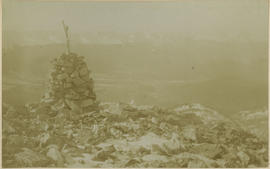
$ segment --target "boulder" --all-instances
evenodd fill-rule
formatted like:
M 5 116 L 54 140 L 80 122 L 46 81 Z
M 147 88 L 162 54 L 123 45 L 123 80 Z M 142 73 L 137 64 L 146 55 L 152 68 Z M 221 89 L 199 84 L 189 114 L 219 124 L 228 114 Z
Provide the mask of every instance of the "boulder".
M 110 158 L 111 157 L 111 153 L 113 152 L 102 150 L 98 152 L 92 159 L 92 160 L 97 161 L 104 161 Z
M 79 86 L 83 84 L 84 82 L 85 84 L 85 81 L 79 77 L 74 77 L 72 80 L 73 84 L 75 84 L 75 86 Z
M 62 155 L 59 150 L 57 145 L 50 145 L 46 148 L 48 149 L 46 156 L 47 154 L 47 158 L 48 157 L 57 163 L 57 167 L 63 167 L 64 163 L 64 157 L 63 159 Z
M 57 77 L 58 80 L 63 80 L 67 78 L 68 78 L 68 74 L 66 73 L 60 73 L 62 74 L 58 74 Z
M 77 70 L 73 72 L 70 76 L 72 78 L 80 77 L 79 76 L 79 72 Z
M 199 160 L 192 160 L 190 161 L 189 161 L 187 169 L 188 168 L 207 168 L 207 167 L 203 161 Z
M 105 151 L 109 153 L 112 153 L 116 151 L 115 147 L 113 146 L 115 145 L 108 145 L 110 146 L 106 146 L 102 149 Z
M 87 66 L 82 67 L 79 71 L 79 73 L 80 77 L 87 76 L 89 75 L 89 70 L 88 72 Z
M 85 81 L 89 82 L 90 80 L 89 74 L 84 74 L 86 75 L 82 75 L 80 76 L 82 80 L 83 79 Z
M 66 82 L 65 84 L 64 82 L 64 88 L 67 89 L 74 87 L 72 86 L 74 85 L 70 82 Z
M 237 153 L 237 155 L 241 161 L 243 166 L 243 167 L 247 167 L 249 162 L 250 158 L 247 154 L 242 151 L 241 151 Z
M 66 99 L 66 101 L 65 99 L 66 103 L 68 106 L 72 111 L 73 112 L 81 114 L 82 113 L 82 109 L 78 103 L 78 102 L 71 100 Z
M 182 132 L 182 136 L 183 135 L 185 139 L 193 141 L 197 140 L 196 139 L 196 129 L 195 128 L 191 126 L 188 126 L 184 128 Z
M 83 100 L 81 103 L 81 107 L 84 107 L 82 108 L 87 107 L 93 105 L 94 101 L 91 99 L 86 99 L 88 100 Z
M 123 166 L 126 167 L 138 167 L 138 164 L 140 164 L 140 160 L 136 159 L 131 159 Z
M 205 143 L 201 143 L 203 144 L 194 145 L 191 149 L 190 151 L 194 153 L 203 155 L 204 156 L 212 159 L 214 158 L 222 152 L 222 149 L 215 144 Z
M 151 152 L 151 150 L 146 148 L 142 146 L 137 150 L 137 153 L 142 154 L 146 155 L 144 154 L 150 154 Z

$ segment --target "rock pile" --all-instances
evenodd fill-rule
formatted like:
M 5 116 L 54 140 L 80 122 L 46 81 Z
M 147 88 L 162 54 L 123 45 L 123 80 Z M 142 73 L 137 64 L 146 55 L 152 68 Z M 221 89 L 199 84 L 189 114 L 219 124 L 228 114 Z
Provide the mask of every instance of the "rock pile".
M 66 108 L 70 110 L 74 113 L 80 113 L 92 111 L 97 109 L 96 96 L 93 90 L 94 87 L 93 80 L 90 76 L 90 72 L 88 69 L 87 65 L 84 60 L 84 56 L 79 56 L 73 52 L 69 54 L 63 54 L 58 58 L 57 58 L 52 61 L 53 69 L 50 75 L 49 86 L 48 90 L 45 94 L 41 101 L 43 103 L 47 103 L 51 105 L 52 110 L 58 111 L 59 109 Z

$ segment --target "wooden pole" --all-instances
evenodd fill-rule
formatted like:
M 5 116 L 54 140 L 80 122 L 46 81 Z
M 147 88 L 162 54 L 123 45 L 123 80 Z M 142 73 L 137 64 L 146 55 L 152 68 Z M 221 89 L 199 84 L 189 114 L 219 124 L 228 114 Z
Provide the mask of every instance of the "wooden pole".
M 70 38 L 68 32 L 69 27 L 66 25 L 65 26 L 64 19 L 62 22 L 66 37 L 67 42 L 66 43 L 67 50 L 67 54 L 70 54 Z

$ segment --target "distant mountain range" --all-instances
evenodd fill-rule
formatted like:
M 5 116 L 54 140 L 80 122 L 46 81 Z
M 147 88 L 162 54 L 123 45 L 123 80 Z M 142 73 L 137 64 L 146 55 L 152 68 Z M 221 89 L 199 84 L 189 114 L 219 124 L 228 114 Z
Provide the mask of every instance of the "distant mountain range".
M 237 36 L 229 36 L 225 39 L 217 39 L 216 37 L 206 36 L 201 34 L 195 35 L 173 32 L 167 32 L 169 33 L 161 32 L 151 32 L 153 33 L 145 32 L 104 32 L 79 32 L 71 33 L 71 37 L 72 43 L 77 44 L 106 44 L 111 45 L 115 44 L 118 45 L 123 45 L 129 43 L 150 43 L 156 46 L 167 44 L 172 44 L 176 42 L 183 41 L 190 41 L 188 40 L 197 41 L 205 41 L 225 42 L 242 43 L 246 44 L 267 43 L 266 41 L 260 41 L 253 39 L 248 40 L 243 40 Z M 5 48 L 9 48 L 15 45 L 40 45 L 57 44 L 61 44 L 65 42 L 64 32 L 58 31 L 21 31 L 3 30 L 3 43 Z

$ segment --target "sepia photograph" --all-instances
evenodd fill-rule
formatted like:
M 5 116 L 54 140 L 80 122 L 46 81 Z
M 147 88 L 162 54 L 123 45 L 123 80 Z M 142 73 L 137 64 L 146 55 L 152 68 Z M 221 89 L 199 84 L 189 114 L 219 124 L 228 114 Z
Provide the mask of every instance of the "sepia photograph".
M 2 168 L 265 168 L 269 168 L 268 91 L 269 5 L 270 0 L 132 0 L 2 0 L 2 152 Z

